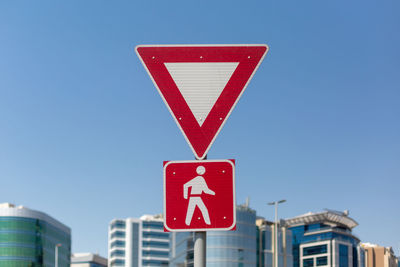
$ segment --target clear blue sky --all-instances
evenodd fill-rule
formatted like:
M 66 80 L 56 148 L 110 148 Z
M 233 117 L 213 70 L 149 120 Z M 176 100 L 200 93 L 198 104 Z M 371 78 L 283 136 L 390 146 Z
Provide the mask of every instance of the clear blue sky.
M 251 205 L 260 216 L 273 219 L 273 209 L 265 203 L 284 198 L 289 200 L 278 209 L 281 217 L 293 217 L 310 211 L 317 212 L 327 208 L 339 210 L 350 209 L 350 214 L 360 225 L 353 230 L 364 241 L 394 247 L 398 256 L 400 247 L 400 51 L 400 2 L 396 0 L 323 1 L 319 0 L 259 1 L 109 1 L 102 0 L 69 1 L 0 1 L 0 202 L 10 202 L 46 212 L 72 228 L 73 238 L 72 252 L 100 252 L 104 257 L 107 253 L 107 226 L 113 218 L 137 217 L 162 212 L 162 160 L 193 160 L 193 155 L 134 51 L 137 44 L 212 44 L 267 43 L 271 49 L 208 154 L 209 159 L 237 159 L 237 202 L 242 204 L 249 195 Z

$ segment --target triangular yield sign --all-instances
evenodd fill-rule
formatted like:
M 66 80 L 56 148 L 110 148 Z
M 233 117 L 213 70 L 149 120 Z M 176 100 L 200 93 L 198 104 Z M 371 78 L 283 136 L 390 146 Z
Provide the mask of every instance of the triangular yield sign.
M 267 45 L 141 45 L 136 47 L 136 52 L 144 65 L 163 99 L 193 151 L 197 159 L 204 159 L 209 149 L 243 92 L 268 50 Z

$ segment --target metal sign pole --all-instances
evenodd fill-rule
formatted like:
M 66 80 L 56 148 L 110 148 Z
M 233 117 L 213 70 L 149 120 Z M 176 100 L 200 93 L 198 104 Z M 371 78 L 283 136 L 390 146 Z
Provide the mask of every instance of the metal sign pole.
M 206 267 L 206 232 L 204 231 L 202 232 L 195 232 L 194 241 L 194 267 Z
M 206 267 L 206 231 L 203 231 L 199 232 L 195 232 L 194 237 L 194 267 Z M 204 160 L 208 159 L 207 158 L 207 155 L 205 155 Z

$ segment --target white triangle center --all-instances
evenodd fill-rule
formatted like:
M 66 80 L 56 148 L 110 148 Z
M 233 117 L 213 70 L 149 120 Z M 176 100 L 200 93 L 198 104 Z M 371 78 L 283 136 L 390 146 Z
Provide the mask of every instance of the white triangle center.
M 239 62 L 204 62 L 199 63 L 164 63 L 166 67 L 185 100 L 195 117 L 201 127 L 209 113 L 219 97 L 232 75 L 239 63 Z

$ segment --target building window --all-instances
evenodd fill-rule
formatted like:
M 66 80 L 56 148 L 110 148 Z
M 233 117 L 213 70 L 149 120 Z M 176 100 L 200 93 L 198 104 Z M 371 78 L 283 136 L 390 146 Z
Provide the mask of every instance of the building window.
M 114 228 L 120 228 L 124 229 L 126 225 L 125 221 L 114 221 L 116 222 L 112 223 L 111 228 L 112 231 Z
M 120 266 L 125 266 L 125 261 L 120 259 L 117 259 L 111 262 L 111 266 L 115 267 Z
M 116 250 L 112 251 L 110 256 L 112 257 L 119 256 L 125 256 L 125 251 L 123 250 Z
M 169 251 L 163 251 L 151 250 L 149 251 L 143 251 L 142 254 L 144 257 L 168 257 L 169 255 Z
M 349 246 L 340 244 L 339 247 L 339 267 L 348 267 L 348 247 Z
M 117 240 L 113 241 L 111 244 L 111 248 L 118 247 L 125 247 L 125 241 Z
M 327 253 L 327 245 L 317 245 L 319 246 L 305 247 L 303 249 L 303 256 L 314 255 L 318 254 L 322 254 Z
M 144 221 L 142 225 L 144 229 L 163 229 L 163 222 L 150 222 Z
M 143 232 L 143 238 L 153 238 L 168 239 L 169 237 L 169 233 L 159 232 Z
M 303 262 L 303 267 L 313 267 L 314 265 L 314 258 L 310 258 L 308 259 L 304 259 Z
M 152 241 L 144 241 L 142 242 L 143 246 L 143 247 L 147 247 L 160 248 L 164 248 L 168 249 L 169 248 L 169 244 L 168 242 Z
M 121 231 L 115 231 L 115 232 L 111 234 L 111 238 L 117 237 L 121 237 L 124 238 L 125 236 L 125 232 Z
M 325 257 L 318 257 L 316 260 L 316 265 L 319 266 L 323 266 L 327 265 L 327 256 L 323 256 Z
M 168 261 L 162 260 L 143 260 L 142 262 L 143 266 L 168 266 Z

